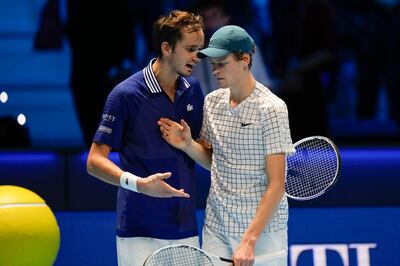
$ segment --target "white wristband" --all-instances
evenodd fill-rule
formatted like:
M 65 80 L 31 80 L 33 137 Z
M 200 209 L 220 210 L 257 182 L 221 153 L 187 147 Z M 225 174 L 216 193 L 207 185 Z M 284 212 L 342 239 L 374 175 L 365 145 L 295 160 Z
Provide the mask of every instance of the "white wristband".
M 137 188 L 137 180 L 141 177 L 139 177 L 128 172 L 125 172 L 121 175 L 120 180 L 120 185 L 124 188 L 128 189 L 132 191 L 140 193 Z

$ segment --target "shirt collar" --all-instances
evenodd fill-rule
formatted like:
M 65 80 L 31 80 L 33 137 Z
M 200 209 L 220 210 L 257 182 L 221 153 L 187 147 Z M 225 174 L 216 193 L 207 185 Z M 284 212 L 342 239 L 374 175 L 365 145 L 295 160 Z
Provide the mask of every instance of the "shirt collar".
M 163 91 L 160 86 L 156 78 L 152 68 L 152 64 L 155 62 L 156 58 L 153 58 L 148 65 L 148 66 L 143 69 L 143 71 L 145 82 L 149 89 L 152 94 L 160 93 Z M 190 87 L 190 84 L 184 77 L 180 76 L 178 81 L 179 87 L 188 88 Z

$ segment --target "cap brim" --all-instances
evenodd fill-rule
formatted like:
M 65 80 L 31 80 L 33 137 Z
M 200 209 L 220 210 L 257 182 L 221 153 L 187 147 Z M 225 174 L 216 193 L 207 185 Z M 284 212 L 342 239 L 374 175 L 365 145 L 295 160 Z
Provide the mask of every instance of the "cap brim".
M 208 57 L 215 58 L 224 57 L 230 53 L 230 51 L 213 47 L 208 47 L 198 52 L 197 55 L 198 58 L 203 58 Z

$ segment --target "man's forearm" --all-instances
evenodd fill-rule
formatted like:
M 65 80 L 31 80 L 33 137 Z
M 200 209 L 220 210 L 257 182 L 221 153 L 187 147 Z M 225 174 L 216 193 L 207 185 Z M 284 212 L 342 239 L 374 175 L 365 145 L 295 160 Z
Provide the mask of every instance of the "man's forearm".
M 103 157 L 96 156 L 95 158 L 89 157 L 88 163 L 87 166 L 87 170 L 89 174 L 98 178 L 103 181 L 114 185 L 119 186 L 120 184 L 119 178 L 123 172 L 121 169 L 108 159 Z
M 183 149 L 182 149 L 186 154 L 203 167 L 209 170 L 211 169 L 212 153 L 212 149 L 208 148 L 197 142 L 192 139 L 189 145 Z
M 256 215 L 244 234 L 242 238 L 242 242 L 246 243 L 254 247 L 256 242 L 270 220 L 275 210 L 282 198 L 284 194 L 284 187 L 280 186 L 280 184 L 271 184 L 267 190 L 264 194 L 257 209 Z
M 266 170 L 266 174 L 269 178 L 269 183 L 267 188 L 258 206 L 255 217 L 247 229 L 245 233 L 242 238 L 242 241 L 247 241 L 251 243 L 255 242 L 259 237 L 266 226 L 270 221 L 276 208 L 282 199 L 284 195 L 285 191 L 285 154 L 275 154 L 273 155 L 268 155 L 266 158 L 266 162 L 265 166 Z

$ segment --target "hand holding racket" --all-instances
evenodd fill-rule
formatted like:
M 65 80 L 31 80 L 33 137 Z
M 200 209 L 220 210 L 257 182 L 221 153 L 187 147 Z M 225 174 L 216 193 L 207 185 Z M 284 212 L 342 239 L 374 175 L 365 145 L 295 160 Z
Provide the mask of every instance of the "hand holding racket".
M 302 201 L 316 198 L 323 194 L 336 183 L 341 167 L 341 159 L 339 151 L 336 145 L 330 139 L 320 136 L 313 136 L 299 140 L 294 144 L 296 151 L 293 155 L 288 156 L 287 161 L 287 170 L 285 188 L 287 196 L 293 199 Z
M 152 253 L 146 260 L 142 266 L 207 266 L 219 265 L 224 262 L 228 265 L 233 265 L 233 260 L 215 255 L 193 246 L 180 244 L 170 245 L 159 249 Z M 287 256 L 286 252 L 283 251 L 261 256 L 255 258 L 256 261 L 272 261 L 277 258 Z

